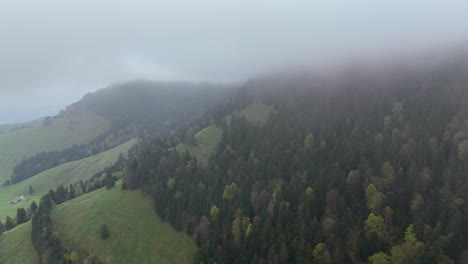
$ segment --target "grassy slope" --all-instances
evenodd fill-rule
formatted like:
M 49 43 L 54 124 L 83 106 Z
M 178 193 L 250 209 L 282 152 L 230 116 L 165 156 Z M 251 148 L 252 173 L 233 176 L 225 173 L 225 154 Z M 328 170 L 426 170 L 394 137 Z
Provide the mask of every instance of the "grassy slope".
M 66 247 L 82 249 L 96 256 L 105 263 L 192 263 L 196 248 L 196 243 L 183 233 L 175 231 L 169 224 L 162 222 L 154 212 L 153 204 L 149 197 L 144 197 L 140 191 L 122 191 L 119 185 L 110 190 L 100 189 L 64 203 L 55 207 L 52 213 L 52 219 L 62 242 Z M 103 241 L 100 236 L 101 227 L 105 222 L 111 234 L 109 239 Z
M 268 118 L 273 111 L 273 107 L 269 105 L 266 105 L 262 103 L 255 103 L 246 107 L 246 108 L 239 112 L 235 113 L 237 116 L 241 116 L 245 117 L 248 121 L 254 122 L 258 122 L 262 124 L 266 122 Z
M 169 225 L 164 223 L 153 213 L 150 218 L 147 213 L 153 210 L 150 200 L 145 198 L 138 192 L 129 191 L 121 192 L 117 187 L 110 191 L 101 189 L 58 206 L 54 211 L 53 215 L 58 229 L 65 244 L 71 247 L 79 246 L 90 252 L 99 252 L 100 259 L 111 263 L 128 263 L 132 261 L 138 263 L 191 263 L 196 246 L 187 236 L 172 229 Z M 28 250 L 27 254 L 7 254 L 14 257 L 9 259 L 0 257 L 0 263 L 34 263 L 36 256 L 29 239 L 24 234 L 30 235 L 30 222 L 0 239 L 0 255 L 4 244 L 7 252 L 20 252 L 13 247 L 15 241 L 22 250 Z M 195 136 L 198 146 L 188 147 L 189 152 L 197 157 L 202 163 L 207 162 L 210 155 L 215 151 L 222 134 L 221 128 L 214 126 L 210 126 L 198 132 Z M 80 171 L 77 177 L 84 179 L 93 175 L 86 172 L 81 172 L 80 167 L 92 167 L 103 166 L 94 158 L 102 154 L 98 154 L 84 164 L 75 164 L 69 168 L 55 168 L 46 173 L 36 180 L 40 186 L 46 186 L 63 173 L 68 174 L 74 174 L 70 171 Z M 274 108 L 257 102 L 234 114 L 243 116 L 250 121 L 264 123 L 272 112 Z M 107 241 L 102 241 L 99 237 L 99 226 L 104 222 L 108 224 L 112 237 Z M 0 190 L 0 202 L 2 202 L 4 191 L 18 195 L 30 185 L 24 182 L 22 186 L 17 186 L 9 190 Z M 176 149 L 183 153 L 187 147 L 183 144 L 179 144 Z M 15 207 L 7 205 L 13 209 L 8 211 L 14 212 Z M 61 166 L 70 166 L 69 162 Z M 0 205 L 0 217 L 3 209 Z M 153 239 L 158 236 L 164 239 Z M 38 175 L 29 180 L 35 179 Z
M 27 222 L 6 233 L 0 235 L 0 263 L 5 264 L 29 263 L 32 264 L 39 263 L 39 257 L 36 252 L 32 244 L 31 239 L 31 222 Z
M 0 187 L 0 220 L 3 220 L 7 215 L 16 216 L 16 207 L 28 207 L 33 200 L 37 200 L 50 189 L 54 189 L 61 184 L 67 185 L 80 180 L 86 180 L 103 169 L 107 166 L 111 165 L 117 161 L 120 153 L 125 155 L 131 147 L 136 144 L 137 139 L 133 139 L 121 145 L 109 150 L 84 159 L 63 164 L 38 174 L 33 177 L 16 184 L 4 187 Z M 24 201 L 15 206 L 10 205 L 9 201 L 18 196 L 28 193 L 29 186 L 32 186 L 34 190 L 33 196 L 26 196 L 30 201 Z
M 0 134 L 0 183 L 10 177 L 13 167 L 26 156 L 43 151 L 59 150 L 73 145 L 86 143 L 105 131 L 111 125 L 105 119 L 91 112 L 79 112 L 75 113 L 70 113 L 63 117 L 54 118 L 51 126 L 45 126 L 40 122 L 36 122 L 34 126 L 6 133 Z M 73 120 L 73 124 L 70 129 L 70 121 Z
M 222 133 L 222 129 L 216 126 L 212 125 L 205 128 L 199 131 L 195 136 L 196 141 L 198 145 L 187 147 L 183 142 L 176 146 L 176 150 L 181 154 L 184 154 L 187 149 L 190 154 L 196 156 L 198 161 L 203 165 L 207 164 L 210 156 L 216 151 L 217 144 L 221 141 Z M 273 107 L 262 103 L 255 103 L 248 106 L 241 111 L 234 113 L 234 115 L 239 116 L 243 116 L 248 120 L 252 122 L 257 122 L 261 124 L 265 123 L 268 118 L 273 111 Z M 230 122 L 231 115 L 226 117 L 228 122 Z
M 190 154 L 196 156 L 200 164 L 207 165 L 209 158 L 216 150 L 217 144 L 221 141 L 222 133 L 222 129 L 216 126 L 212 125 L 205 128 L 199 131 L 195 136 L 196 141 L 198 145 L 196 146 L 192 146 L 188 147 L 182 143 L 176 146 L 176 150 L 183 155 L 187 149 Z

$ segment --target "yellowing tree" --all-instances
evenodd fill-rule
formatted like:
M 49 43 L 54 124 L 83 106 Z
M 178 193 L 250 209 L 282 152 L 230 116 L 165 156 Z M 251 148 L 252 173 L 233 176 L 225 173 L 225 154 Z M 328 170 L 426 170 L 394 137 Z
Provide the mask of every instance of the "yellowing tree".
M 315 142 L 314 137 L 312 134 L 312 133 L 309 132 L 306 137 L 304 141 L 304 148 L 308 151 L 312 150 L 313 147 Z
M 237 246 L 239 246 L 241 242 L 242 236 L 241 223 L 241 219 L 238 217 L 236 217 L 233 222 L 232 225 L 232 233 L 234 241 L 234 244 Z
M 379 252 L 369 257 L 369 259 L 368 259 L 370 264 L 391 264 L 390 257 L 386 254 L 382 252 Z
M 313 250 L 312 254 L 315 260 L 317 261 L 321 261 L 323 258 L 323 254 L 326 248 L 326 245 L 323 243 L 318 243 Z
M 468 140 L 465 140 L 459 144 L 457 149 L 458 151 L 458 155 L 459 159 L 468 161 Z
M 253 224 L 249 223 L 245 231 L 245 238 L 248 238 L 250 235 L 252 231 L 252 225 Z
M 219 216 L 219 208 L 215 205 L 213 205 L 210 210 L 210 217 L 213 222 L 216 222 Z
M 367 188 L 365 193 L 367 206 L 371 211 L 376 212 L 380 211 L 381 207 L 384 197 L 383 193 L 379 192 L 378 191 L 374 184 L 369 184 Z
M 176 180 L 173 178 L 169 178 L 167 182 L 167 184 L 166 184 L 168 189 L 171 190 L 173 189 L 176 183 Z
M 414 228 L 412 224 L 410 224 L 406 230 L 405 232 L 404 241 L 411 243 L 416 243 L 417 241 L 417 240 L 416 236 L 414 232 Z
M 223 194 L 223 199 L 229 201 L 231 201 L 237 196 L 240 191 L 240 190 L 234 182 L 229 185 L 225 186 L 225 188 Z
M 307 187 L 305 191 L 305 195 L 306 201 L 311 202 L 313 200 L 314 192 L 312 188 L 313 187 L 308 186 L 310 187 Z
M 384 138 L 384 135 L 381 133 L 377 133 L 374 137 L 374 141 L 379 144 L 383 142 Z
M 381 168 L 385 184 L 388 185 L 392 183 L 394 179 L 394 169 L 392 165 L 389 161 L 385 161 L 382 165 L 382 168 Z
M 385 228 L 385 224 L 383 218 L 379 215 L 373 214 L 375 213 L 370 213 L 366 221 L 365 222 L 365 229 L 368 236 L 370 236 L 371 233 L 375 233 L 379 238 L 382 238 L 384 234 Z

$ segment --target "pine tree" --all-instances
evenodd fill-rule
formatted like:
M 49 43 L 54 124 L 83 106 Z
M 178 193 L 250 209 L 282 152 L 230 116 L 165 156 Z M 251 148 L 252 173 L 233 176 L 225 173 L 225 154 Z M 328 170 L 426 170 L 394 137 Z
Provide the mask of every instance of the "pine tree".
M 106 224 L 103 224 L 101 227 L 101 231 L 100 235 L 103 240 L 105 240 L 109 238 L 110 237 L 110 233 L 108 228 Z
M 30 206 L 30 210 L 32 214 L 33 212 L 33 215 L 36 211 L 38 206 L 37 205 L 35 201 L 33 201 Z
M 10 217 L 11 216 L 7 216 L 6 218 L 5 227 L 6 230 L 10 230 L 10 229 L 14 228 L 14 223 Z
M 23 208 L 17 208 L 17 218 L 16 220 L 18 225 L 23 223 L 27 221 L 27 217 L 26 210 Z

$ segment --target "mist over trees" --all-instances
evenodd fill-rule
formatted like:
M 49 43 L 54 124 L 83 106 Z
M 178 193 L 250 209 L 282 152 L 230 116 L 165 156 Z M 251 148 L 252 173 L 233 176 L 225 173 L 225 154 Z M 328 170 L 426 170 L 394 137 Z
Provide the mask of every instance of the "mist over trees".
M 114 128 L 118 128 L 130 126 L 135 126 L 141 128 L 151 129 L 152 133 L 161 134 L 169 132 L 177 126 L 197 117 L 212 107 L 224 96 L 229 92 L 229 86 L 216 84 L 203 83 L 195 84 L 183 82 L 162 83 L 145 81 L 134 81 L 108 87 L 100 90 L 95 93 L 85 95 L 82 100 L 68 107 L 66 111 L 73 111 L 77 108 L 82 108 L 90 110 L 111 121 Z
M 468 64 L 465 59 L 428 68 L 393 68 L 381 73 L 359 71 L 327 79 L 312 79 L 303 76 L 257 79 L 247 83 L 244 90 L 227 103 L 191 125 L 218 124 L 223 130 L 223 138 L 207 167 L 201 166 L 193 156 L 176 154 L 166 143 L 175 141 L 171 137 L 154 140 L 146 144 L 127 177 L 144 191 L 154 196 L 156 212 L 177 229 L 196 235 L 199 248 L 194 262 L 215 263 L 351 263 L 361 261 L 373 263 L 436 263 L 442 261 L 464 261 L 468 246 L 468 210 L 466 206 L 468 183 L 465 179 L 468 164 L 464 152 L 468 127 Z M 233 115 L 227 120 L 223 114 L 239 109 L 252 100 L 274 105 L 275 111 L 263 126 Z
M 79 160 L 104 151 L 121 144 L 135 137 L 141 138 L 158 136 L 166 136 L 175 129 L 200 116 L 230 92 L 230 86 L 204 83 L 196 84 L 180 82 L 176 83 L 166 83 L 135 81 L 112 86 L 86 95 L 79 101 L 73 104 L 59 114 L 59 116 L 68 116 L 82 112 L 91 111 L 105 118 L 110 121 L 111 126 L 106 132 L 101 134 L 86 144 L 72 146 L 62 150 L 36 153 L 26 158 L 14 166 L 12 176 L 1 185 L 7 185 L 14 184 L 29 178 L 46 170 L 71 161 Z M 188 130 L 185 139 L 188 144 L 193 144 L 194 130 Z M 43 120 L 42 125 L 51 127 L 54 117 L 48 117 Z M 73 120 L 70 120 L 69 129 L 73 129 Z
M 269 264 L 321 264 L 344 263 L 371 264 L 468 264 L 468 47 L 468 1 L 324 1 L 166 1 L 0 1 L 0 215 L 0 263 L 81 264 L 122 263 Z
M 32 216 L 34 246 L 41 257 L 60 263 L 68 263 L 73 250 L 63 247 L 53 228 L 50 213 L 54 205 L 102 187 L 113 188 L 117 179 L 113 173 L 123 173 L 122 189 L 139 189 L 153 198 L 156 213 L 176 229 L 193 236 L 199 247 L 194 258 L 195 263 L 411 263 L 465 262 L 468 252 L 468 192 L 466 143 L 468 139 L 468 60 L 459 60 L 426 68 L 396 67 L 381 72 L 362 70 L 327 76 L 283 75 L 254 79 L 246 83 L 226 100 L 197 119 L 186 123 L 173 132 L 163 137 L 146 125 L 140 144 L 130 152 L 127 162 L 122 158 L 114 165 L 93 176 L 89 181 L 59 186 L 44 196 L 38 206 L 32 204 L 29 211 Z M 189 146 L 195 146 L 194 135 L 206 126 L 216 126 L 224 132 L 207 164 L 201 164 L 193 153 L 176 151 L 176 146 L 183 142 Z M 269 117 L 265 122 L 253 122 L 238 113 L 247 106 L 259 102 L 273 107 Z M 16 219 L 7 218 L 5 229 L 28 220 L 28 212 L 18 209 Z M 106 225 L 95 227 L 103 241 L 112 234 Z M 88 258 L 87 252 L 82 254 L 82 261 Z

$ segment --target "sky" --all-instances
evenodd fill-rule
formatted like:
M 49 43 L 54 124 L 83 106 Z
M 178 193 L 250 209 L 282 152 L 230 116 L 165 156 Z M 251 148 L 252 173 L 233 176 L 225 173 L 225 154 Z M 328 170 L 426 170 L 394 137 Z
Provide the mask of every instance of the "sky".
M 55 0 L 1 0 L 0 5 L 0 123 L 21 122 L 56 113 L 65 106 L 80 99 L 82 95 L 114 83 L 138 79 L 170 81 L 177 80 L 225 82 L 243 81 L 258 74 L 299 65 L 303 67 L 320 67 L 368 57 L 378 58 L 401 53 L 405 54 L 466 43 L 468 36 L 468 1 L 454 0 L 439 1 L 435 0 L 395 0 L 383 1 L 370 0 L 262 1 L 250 0 L 214 1 L 200 0 L 195 1 L 91 0 L 71 1 Z

